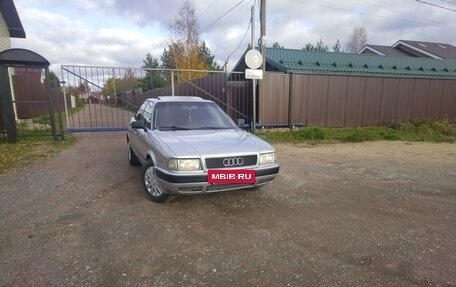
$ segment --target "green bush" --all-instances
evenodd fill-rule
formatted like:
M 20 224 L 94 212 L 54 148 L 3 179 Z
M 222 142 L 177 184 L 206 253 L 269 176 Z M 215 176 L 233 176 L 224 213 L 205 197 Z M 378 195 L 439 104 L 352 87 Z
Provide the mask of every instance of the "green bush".
M 326 139 L 326 136 L 325 129 L 320 127 L 306 127 L 293 132 L 294 137 L 298 139 L 318 140 L 322 140 Z
M 343 141 L 350 142 L 360 142 L 364 141 L 364 137 L 362 133 L 359 129 L 355 129 L 346 135 L 343 139 Z
M 401 139 L 400 138 L 399 136 L 393 133 L 391 133 L 383 135 L 383 139 L 386 140 L 392 141 L 397 140 Z
M 325 142 L 358 142 L 378 140 L 390 140 L 441 142 L 455 142 L 456 138 L 456 124 L 451 124 L 446 121 L 436 121 L 434 122 L 428 121 L 401 122 L 388 126 L 380 126 L 340 128 L 308 127 L 300 128 L 296 130 L 280 131 L 268 131 L 259 136 L 271 142 L 295 142 L 304 141 L 312 143 Z
M 83 108 L 84 106 L 84 100 L 82 98 L 78 97 L 77 96 L 75 100 L 76 104 L 76 108 Z

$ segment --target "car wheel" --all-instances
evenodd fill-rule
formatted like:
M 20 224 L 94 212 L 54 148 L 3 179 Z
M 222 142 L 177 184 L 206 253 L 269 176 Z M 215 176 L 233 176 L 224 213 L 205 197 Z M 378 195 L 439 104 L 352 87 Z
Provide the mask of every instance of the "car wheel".
M 130 145 L 128 143 L 128 158 L 130 165 L 135 166 L 141 165 L 140 164 L 140 163 L 132 149 Z
M 162 188 L 160 186 L 156 173 L 156 169 L 152 161 L 148 160 L 145 165 L 144 167 L 143 176 L 143 182 L 144 188 L 147 194 L 152 201 L 159 203 L 165 202 L 167 199 L 169 195 L 163 192 Z

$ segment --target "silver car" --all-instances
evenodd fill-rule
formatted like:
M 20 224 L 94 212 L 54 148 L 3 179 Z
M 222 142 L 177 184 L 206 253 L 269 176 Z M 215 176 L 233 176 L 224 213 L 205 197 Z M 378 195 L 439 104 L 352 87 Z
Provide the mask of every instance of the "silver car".
M 257 187 L 270 182 L 278 175 L 279 169 L 274 148 L 263 140 L 254 135 L 239 128 L 230 117 L 221 110 L 214 102 L 195 97 L 174 96 L 176 97 L 162 97 L 146 100 L 130 123 L 127 135 L 128 157 L 131 165 L 143 165 L 143 182 L 145 191 L 153 202 L 164 202 L 170 194 L 197 194 Z

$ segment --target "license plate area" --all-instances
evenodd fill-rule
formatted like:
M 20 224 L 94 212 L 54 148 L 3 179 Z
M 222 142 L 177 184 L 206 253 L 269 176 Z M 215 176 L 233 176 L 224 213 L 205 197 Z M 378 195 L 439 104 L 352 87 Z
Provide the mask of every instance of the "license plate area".
M 218 169 L 216 170 L 208 170 L 208 183 L 213 184 L 254 184 L 256 180 L 255 175 L 255 170 L 239 169 L 234 170 L 224 169 Z

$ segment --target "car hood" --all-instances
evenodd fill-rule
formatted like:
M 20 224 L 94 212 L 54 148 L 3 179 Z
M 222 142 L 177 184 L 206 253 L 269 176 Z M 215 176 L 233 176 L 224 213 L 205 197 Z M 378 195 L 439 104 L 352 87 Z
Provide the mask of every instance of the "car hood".
M 225 129 L 221 130 L 215 130 L 161 131 L 156 132 L 158 137 L 172 152 L 174 157 L 196 157 L 205 156 L 250 154 L 254 153 L 274 151 L 273 147 L 261 139 L 252 134 L 240 129 Z

